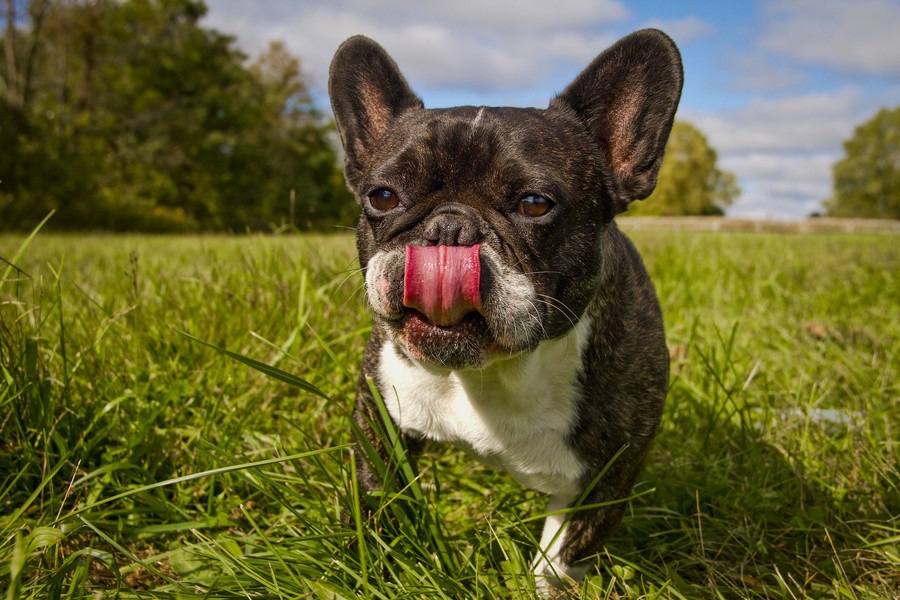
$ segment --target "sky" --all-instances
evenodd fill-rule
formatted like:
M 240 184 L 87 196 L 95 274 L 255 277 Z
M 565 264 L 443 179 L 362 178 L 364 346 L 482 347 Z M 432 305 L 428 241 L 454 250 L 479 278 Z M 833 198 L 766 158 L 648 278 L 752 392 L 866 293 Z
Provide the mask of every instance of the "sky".
M 842 142 L 882 107 L 900 107 L 900 0 L 803 0 L 711 1 L 687 0 L 258 0 L 206 0 L 210 10 L 203 24 L 236 36 L 236 44 L 253 58 L 273 40 L 283 40 L 299 60 L 318 107 L 330 111 L 326 90 L 328 65 L 341 41 L 355 34 L 368 35 L 387 49 L 427 107 L 469 105 L 545 107 L 597 54 L 624 35 L 647 26 L 662 29 L 677 42 L 684 60 L 685 84 L 677 118 L 698 126 L 719 154 L 719 167 L 735 173 L 743 194 L 727 211 L 728 216 L 763 219 L 798 219 L 822 210 L 821 202 L 832 194 L 831 166 L 844 155 Z

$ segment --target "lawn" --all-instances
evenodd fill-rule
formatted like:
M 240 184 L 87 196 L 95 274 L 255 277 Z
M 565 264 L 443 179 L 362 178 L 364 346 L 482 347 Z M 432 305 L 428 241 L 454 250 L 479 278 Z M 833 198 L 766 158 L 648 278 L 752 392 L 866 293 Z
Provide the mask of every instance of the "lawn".
M 373 527 L 359 519 L 359 490 L 354 486 L 350 419 L 358 364 L 369 324 L 350 235 L 165 237 L 39 234 L 21 251 L 25 236 L 0 236 L 0 422 L 0 586 L 7 600 L 61 598 L 533 598 L 534 583 L 528 572 L 546 501 L 508 478 L 477 465 L 454 449 L 434 447 L 419 462 L 417 479 L 402 458 L 395 465 L 409 485 L 381 498 L 381 520 Z M 585 598 L 897 598 L 900 589 L 900 236 L 637 233 L 632 236 L 644 256 L 663 304 L 672 363 L 671 388 L 662 426 L 622 525 L 582 587 Z M 185 335 L 273 366 L 280 381 Z

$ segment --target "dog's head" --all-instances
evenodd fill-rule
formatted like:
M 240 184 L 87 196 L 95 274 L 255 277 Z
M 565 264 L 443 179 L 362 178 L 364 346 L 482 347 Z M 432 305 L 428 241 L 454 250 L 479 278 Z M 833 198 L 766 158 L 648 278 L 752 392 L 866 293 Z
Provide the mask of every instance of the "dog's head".
M 541 340 L 556 337 L 573 327 L 596 292 L 601 260 L 599 237 L 616 214 L 653 191 L 682 87 L 680 55 L 672 41 L 660 31 L 643 30 L 626 37 L 597 57 L 545 110 L 473 107 L 426 110 L 385 50 L 365 37 L 352 37 L 339 48 L 332 63 L 328 90 L 344 148 L 346 181 L 362 207 L 357 237 L 361 265 L 365 272 L 367 296 L 377 318 L 413 359 L 455 367 L 478 367 L 495 358 L 535 347 Z

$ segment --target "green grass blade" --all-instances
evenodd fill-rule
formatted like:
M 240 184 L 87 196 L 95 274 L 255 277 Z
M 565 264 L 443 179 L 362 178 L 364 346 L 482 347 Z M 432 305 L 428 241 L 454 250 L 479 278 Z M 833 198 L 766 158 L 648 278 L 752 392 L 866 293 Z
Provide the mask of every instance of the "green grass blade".
M 54 214 L 56 210 L 53 210 L 35 227 L 24 241 L 20 245 L 17 251 L 9 260 L 3 259 L 7 266 L 0 281 L 0 289 L 2 289 L 6 281 L 8 281 L 13 270 L 24 272 L 16 265 L 31 242 L 40 230 Z
M 283 457 L 279 457 L 246 463 L 231 465 L 173 478 L 138 487 L 118 494 L 100 499 L 85 505 L 68 514 L 64 518 L 80 515 L 95 509 L 100 506 L 152 490 L 171 486 L 220 474 L 257 468 L 264 466 L 286 462 L 323 454 L 340 451 L 352 447 L 348 444 L 346 445 L 302 452 Z
M 287 372 L 262 362 L 258 361 L 208 342 L 202 340 L 182 330 L 172 327 L 179 334 L 195 342 L 213 349 L 233 359 L 259 371 L 273 378 L 328 400 L 329 396 L 312 384 Z

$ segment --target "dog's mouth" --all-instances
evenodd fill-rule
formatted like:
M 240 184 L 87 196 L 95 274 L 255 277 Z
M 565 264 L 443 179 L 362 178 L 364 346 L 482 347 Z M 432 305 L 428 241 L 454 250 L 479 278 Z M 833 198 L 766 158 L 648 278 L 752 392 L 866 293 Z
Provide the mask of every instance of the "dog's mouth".
M 477 367 L 496 355 L 504 353 L 490 333 L 489 328 L 484 316 L 476 312 L 469 312 L 452 325 L 438 325 L 419 311 L 407 308 L 399 320 L 391 322 L 398 339 L 411 358 L 436 365 L 454 368 Z
M 487 323 L 485 319 L 480 313 L 474 312 L 468 313 L 451 325 L 441 325 L 436 323 L 419 311 L 408 308 L 400 322 L 407 330 L 423 332 L 427 331 L 433 335 L 455 336 L 464 335 L 473 335 L 487 331 Z
M 367 290 L 372 307 L 393 338 L 410 358 L 435 365 L 462 368 L 478 367 L 492 360 L 532 347 L 540 337 L 541 323 L 531 283 L 525 275 L 503 266 L 491 246 L 408 246 L 401 253 L 395 250 L 377 256 L 369 263 L 366 278 Z

